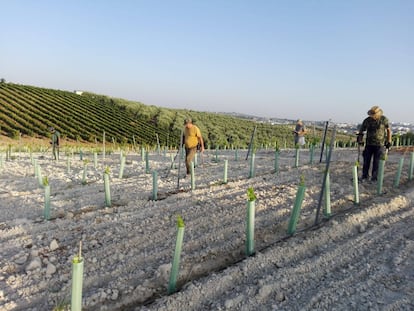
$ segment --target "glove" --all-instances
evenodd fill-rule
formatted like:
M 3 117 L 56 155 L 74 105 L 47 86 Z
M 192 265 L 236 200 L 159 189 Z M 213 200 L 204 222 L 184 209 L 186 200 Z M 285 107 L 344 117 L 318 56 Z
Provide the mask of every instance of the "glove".
M 390 141 L 389 143 L 388 141 L 386 144 L 385 142 L 385 147 L 386 149 L 390 149 L 391 145 Z
M 359 145 L 363 145 L 364 144 L 363 139 L 363 135 L 364 134 L 360 133 L 358 134 L 357 135 L 357 142 Z

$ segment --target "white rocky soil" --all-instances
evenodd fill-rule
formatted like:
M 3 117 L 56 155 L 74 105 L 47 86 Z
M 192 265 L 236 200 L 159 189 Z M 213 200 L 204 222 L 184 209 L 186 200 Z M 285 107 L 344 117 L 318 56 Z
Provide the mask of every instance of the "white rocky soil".
M 154 151 L 149 153 L 149 168 L 157 172 L 157 200 L 153 200 L 153 174 L 148 172 L 140 153 L 127 152 L 124 174 L 120 179 L 120 152 L 100 156 L 95 169 L 92 154 L 62 154 L 60 161 L 53 161 L 50 154 L 17 152 L 7 162 L 1 154 L 0 177 L 0 310 L 70 310 L 72 278 L 72 259 L 77 253 L 81 240 L 84 263 L 83 288 L 83 310 L 414 310 L 414 183 L 409 178 L 409 155 L 392 150 L 385 165 L 385 176 L 382 190 L 379 195 L 376 183 L 359 184 L 359 205 L 354 204 L 352 170 L 358 155 L 356 149 L 335 149 L 329 169 L 331 216 L 324 215 L 324 203 L 319 204 L 324 173 L 326 169 L 325 156 L 320 163 L 318 149 L 311 164 L 308 150 L 300 150 L 299 166 L 295 168 L 294 150 L 281 150 L 279 158 L 278 173 L 275 172 L 274 150 L 261 150 L 256 153 L 254 176 L 250 176 L 250 167 L 246 149 L 237 153 L 233 150 L 206 151 L 203 157 L 198 156 L 195 172 L 195 189 L 191 189 L 191 177 L 177 179 L 178 169 L 170 167 L 174 151 L 160 154 Z M 168 295 L 167 291 L 177 235 L 177 214 L 183 217 L 185 229 L 176 293 Z M 255 237 L 255 255 L 246 256 L 246 220 L 247 190 L 251 186 L 256 194 Z M 288 223 L 302 176 L 305 182 L 306 190 L 295 235 L 287 235 Z M 51 191 L 51 220 L 44 220 L 44 189 L 35 177 L 34 160 L 40 165 L 42 176 L 48 176 Z M 111 207 L 105 207 L 103 172 L 106 166 L 110 167 Z M 405 158 L 399 187 L 394 187 L 399 160 Z M 228 182 L 223 184 L 225 159 L 228 161 Z M 86 184 L 82 183 L 85 159 L 89 160 L 86 171 Z M 320 205 L 321 210 L 315 226 L 316 212 Z M 185 172 L 181 162 L 181 176 Z

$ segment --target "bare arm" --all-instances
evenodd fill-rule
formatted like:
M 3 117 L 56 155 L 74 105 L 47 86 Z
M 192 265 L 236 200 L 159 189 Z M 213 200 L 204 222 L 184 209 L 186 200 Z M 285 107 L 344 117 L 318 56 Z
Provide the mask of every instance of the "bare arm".
M 201 152 L 205 151 L 204 150 L 204 143 L 203 138 L 201 132 L 199 128 L 197 128 L 197 135 L 198 141 L 200 145 L 201 149 Z
M 387 135 L 387 142 L 391 143 L 391 137 L 392 137 L 391 133 L 391 129 L 389 128 L 386 129 Z
M 199 143 L 201 147 L 201 152 L 205 151 L 204 150 L 204 142 L 202 137 L 201 134 L 198 138 Z

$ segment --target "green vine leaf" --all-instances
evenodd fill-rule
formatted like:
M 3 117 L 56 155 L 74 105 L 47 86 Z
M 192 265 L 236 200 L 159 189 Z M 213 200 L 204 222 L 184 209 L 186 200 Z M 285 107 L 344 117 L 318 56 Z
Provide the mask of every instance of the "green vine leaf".
M 278 141 L 276 141 L 275 146 L 275 151 L 278 152 L 280 151 L 280 149 Z
M 179 215 L 177 215 L 177 227 L 180 228 L 184 228 L 185 226 L 183 218 Z
M 300 181 L 299 185 L 302 186 L 306 185 L 305 184 L 305 178 L 303 174 L 300 176 Z
M 253 187 L 249 187 L 247 190 L 247 193 L 248 201 L 252 201 L 251 202 L 256 200 L 257 198 L 254 192 L 254 191 Z

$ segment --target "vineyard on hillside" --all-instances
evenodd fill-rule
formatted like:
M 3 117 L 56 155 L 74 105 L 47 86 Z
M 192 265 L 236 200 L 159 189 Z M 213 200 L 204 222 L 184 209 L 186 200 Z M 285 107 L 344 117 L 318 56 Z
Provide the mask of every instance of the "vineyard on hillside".
M 256 146 L 280 146 L 293 147 L 292 131 L 293 125 L 273 125 L 269 123 L 262 123 L 217 113 L 199 112 L 190 110 L 161 108 L 140 103 L 85 92 L 81 95 L 71 92 L 3 82 L 0 86 L 0 134 L 17 139 L 22 136 L 45 138 L 49 137 L 49 127 L 53 126 L 60 131 L 63 138 L 79 142 L 103 142 L 103 132 L 107 141 L 121 144 L 137 144 L 143 146 L 154 146 L 159 145 L 171 147 L 178 146 L 183 120 L 190 115 L 201 130 L 208 148 L 227 148 L 236 147 L 245 148 L 249 144 L 254 131 Z M 323 128 L 314 127 L 308 142 L 320 141 L 323 134 Z M 353 138 L 344 134 L 337 134 L 337 141 L 342 145 L 350 144 Z
M 10 136 L 17 132 L 29 136 L 49 136 L 48 128 L 54 125 L 67 139 L 92 142 L 96 140 L 102 140 L 103 130 L 109 139 L 114 138 L 117 142 L 125 143 L 134 136 L 137 141 L 144 144 L 150 144 L 157 135 L 162 139 L 166 139 L 166 131 L 157 131 L 156 127 L 148 124 L 123 111 L 121 106 L 109 103 L 91 96 L 82 96 L 69 92 L 12 84 L 0 84 L 0 111 L 1 131 L 6 135 Z

